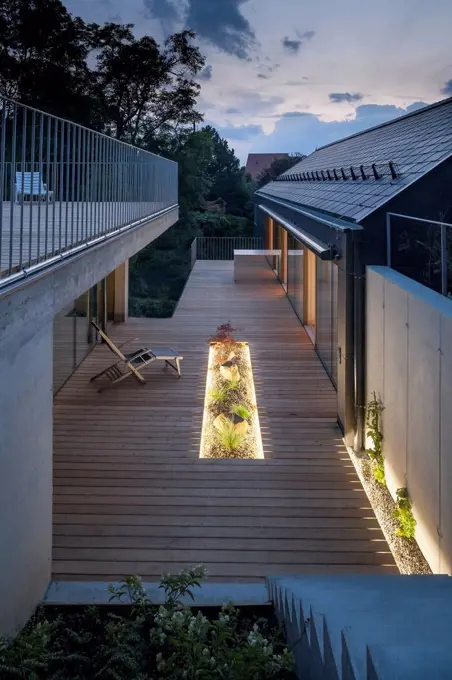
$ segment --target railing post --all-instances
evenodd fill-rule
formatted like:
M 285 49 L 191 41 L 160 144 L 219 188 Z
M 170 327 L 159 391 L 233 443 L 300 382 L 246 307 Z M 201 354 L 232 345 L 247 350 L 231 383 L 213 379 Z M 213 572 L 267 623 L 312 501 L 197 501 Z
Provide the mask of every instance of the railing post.
M 193 270 L 196 261 L 197 249 L 197 238 L 196 236 L 191 245 L 191 270 Z
M 441 224 L 441 285 L 441 289 L 442 295 L 447 296 L 448 277 L 447 264 L 447 227 L 445 224 Z

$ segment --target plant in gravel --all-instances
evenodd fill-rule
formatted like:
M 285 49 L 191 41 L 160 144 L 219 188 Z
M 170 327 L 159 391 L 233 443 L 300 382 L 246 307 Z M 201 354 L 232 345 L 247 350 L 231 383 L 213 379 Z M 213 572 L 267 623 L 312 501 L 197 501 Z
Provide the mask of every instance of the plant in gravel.
M 245 406 L 241 404 L 233 404 L 230 409 L 230 413 L 236 415 L 244 420 L 248 420 L 251 416 L 251 413 L 249 409 Z
M 232 453 L 238 450 L 243 443 L 244 435 L 243 433 L 237 431 L 232 421 L 225 416 L 222 420 L 217 433 L 219 443 L 228 453 Z
M 179 575 L 164 575 L 160 585 L 165 594 L 165 603 L 158 608 L 152 604 L 139 577 L 131 575 L 118 585 L 110 586 L 111 603 L 131 605 L 121 612 L 92 606 L 55 615 L 52 609 L 41 608 L 14 640 L 0 639 L 0 679 L 5 680 L 16 678 L 24 680 L 151 680 L 293 680 L 293 656 L 285 646 L 282 633 L 265 618 L 252 622 L 244 619 L 233 605 L 224 606 L 217 617 L 208 618 L 201 612 L 192 611 L 185 599 L 194 600 L 193 592 L 205 575 L 204 567 L 200 566 L 181 571 Z
M 373 397 L 367 406 L 366 431 L 366 435 L 372 442 L 372 446 L 366 449 L 366 453 L 369 457 L 371 464 L 372 473 L 377 482 L 386 486 L 384 463 L 384 457 L 382 452 L 383 434 L 381 430 L 381 415 L 384 408 L 380 401 L 377 398 L 375 392 L 373 392 Z
M 214 345 L 215 358 L 218 363 L 222 364 L 234 358 L 235 354 L 235 350 L 238 343 L 235 339 L 233 334 L 239 329 L 232 327 L 231 322 L 226 323 L 218 326 L 214 334 L 209 338 L 209 342 Z
M 216 404 L 221 405 L 228 401 L 230 396 L 229 391 L 227 384 L 226 386 L 215 387 L 210 390 L 209 395 L 210 399 Z
M 415 528 L 417 524 L 412 512 L 412 506 L 407 488 L 399 488 L 396 492 L 396 507 L 394 511 L 394 516 L 398 523 L 398 527 L 396 531 L 396 535 L 410 539 L 415 536 Z

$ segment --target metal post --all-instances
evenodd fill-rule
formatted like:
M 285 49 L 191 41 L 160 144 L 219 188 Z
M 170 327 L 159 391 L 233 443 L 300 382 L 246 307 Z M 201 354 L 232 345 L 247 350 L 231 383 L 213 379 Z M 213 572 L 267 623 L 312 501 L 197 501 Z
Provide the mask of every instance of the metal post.
M 447 296 L 448 290 L 448 278 L 447 263 L 448 259 L 447 255 L 447 227 L 445 224 L 441 224 L 441 285 L 441 289 L 442 295 Z
M 21 142 L 22 146 L 21 151 L 21 182 L 22 186 L 20 210 L 20 223 L 19 252 L 19 261 L 18 266 L 19 270 L 22 269 L 23 257 L 23 241 L 24 219 L 24 188 L 26 153 L 27 131 L 27 110 L 25 107 L 22 111 L 22 138 Z
M 44 122 L 44 117 L 42 113 L 40 113 L 39 126 L 39 147 L 38 151 L 39 157 L 38 166 L 39 182 L 43 184 L 43 144 Z M 41 223 L 41 197 L 39 197 L 38 204 L 38 227 L 37 250 L 37 256 L 36 261 L 39 262 L 40 261 L 41 239 L 40 229 Z
M 390 213 L 386 213 L 386 234 L 387 242 L 386 246 L 387 256 L 387 263 L 386 263 L 388 267 L 391 267 L 391 263 L 392 259 L 391 255 L 391 225 L 390 220 L 391 216 Z
M 3 210 L 4 192 L 5 170 L 5 156 L 6 134 L 6 103 L 4 100 L 2 104 L 1 139 L 0 144 L 0 277 L 1 279 L 2 265 L 2 247 L 3 225 Z
M 32 246 L 33 224 L 33 191 L 35 170 L 34 166 L 35 156 L 35 144 L 36 140 L 35 138 L 36 130 L 35 132 L 36 122 L 36 113 L 33 109 L 32 114 L 31 147 L 31 186 L 30 204 L 29 223 L 28 265 L 32 264 Z M 38 191 L 40 191 L 40 178 L 38 178 Z M 40 196 L 38 193 L 38 203 L 40 200 Z

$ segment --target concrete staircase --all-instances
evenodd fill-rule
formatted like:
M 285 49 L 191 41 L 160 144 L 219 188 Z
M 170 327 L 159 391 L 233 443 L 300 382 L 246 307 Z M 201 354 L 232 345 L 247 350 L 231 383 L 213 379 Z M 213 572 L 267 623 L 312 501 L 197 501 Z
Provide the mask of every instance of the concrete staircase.
M 268 579 L 269 594 L 274 603 L 278 616 L 285 626 L 289 642 L 295 654 L 299 680 L 439 680 L 452 680 L 452 578 L 445 576 L 404 576 L 398 575 L 376 576 L 320 576 L 277 577 Z

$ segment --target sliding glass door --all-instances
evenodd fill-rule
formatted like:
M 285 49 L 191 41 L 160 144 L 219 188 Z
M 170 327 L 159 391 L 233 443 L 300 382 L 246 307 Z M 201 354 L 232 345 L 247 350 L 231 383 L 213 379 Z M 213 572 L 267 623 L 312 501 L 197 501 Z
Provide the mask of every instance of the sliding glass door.
M 328 374 L 331 378 L 334 384 L 337 384 L 337 300 L 338 270 L 336 265 L 329 261 L 325 262 L 317 259 L 317 312 L 316 345 L 317 352 Z

